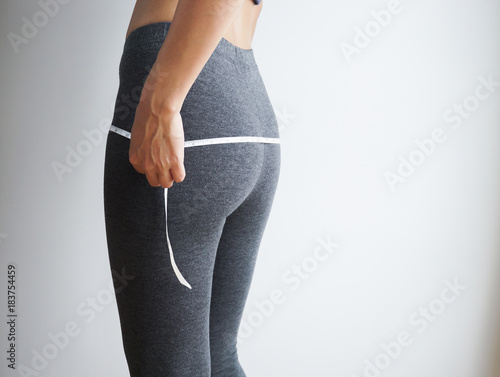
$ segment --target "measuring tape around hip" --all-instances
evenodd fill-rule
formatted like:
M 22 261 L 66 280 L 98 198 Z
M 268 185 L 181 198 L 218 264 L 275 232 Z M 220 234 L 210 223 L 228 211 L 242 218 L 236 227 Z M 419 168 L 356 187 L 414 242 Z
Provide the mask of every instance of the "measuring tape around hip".
M 234 136 L 232 137 L 224 137 L 204 139 L 193 140 L 184 142 L 184 146 L 185 148 L 189 147 L 207 145 L 219 144 L 230 143 L 249 142 L 272 143 L 276 144 L 280 144 L 280 139 L 278 138 L 263 137 L 249 136 Z M 131 133 L 115 126 L 111 124 L 110 131 L 114 132 L 129 139 L 131 138 Z
M 233 137 L 226 137 L 203 139 L 193 140 L 184 142 L 184 147 L 189 147 L 207 145 L 230 143 L 247 142 L 273 143 L 280 144 L 280 139 L 278 138 L 258 137 L 252 136 L 237 136 Z M 168 235 L 167 208 L 167 201 L 168 188 L 164 188 L 166 224 L 166 238 L 172 267 L 179 282 L 190 289 L 192 289 L 191 285 L 186 280 L 182 275 L 177 266 L 174 259 L 174 255 Z M 111 125 L 109 130 L 129 139 L 131 138 L 131 133 L 118 127 Z

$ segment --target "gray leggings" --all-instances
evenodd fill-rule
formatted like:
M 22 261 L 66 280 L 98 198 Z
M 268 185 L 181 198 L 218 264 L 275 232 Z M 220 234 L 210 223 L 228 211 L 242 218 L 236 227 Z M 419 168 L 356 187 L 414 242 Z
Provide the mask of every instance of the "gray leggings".
M 107 137 L 104 172 L 104 208 L 109 261 L 113 275 L 126 275 L 127 279 L 113 280 L 125 354 L 131 377 L 241 377 L 246 376 L 237 358 L 237 335 L 251 282 L 259 247 L 272 206 L 280 172 L 280 150 L 278 124 L 252 51 L 240 48 L 223 38 L 189 91 L 181 110 L 186 144 L 184 154 L 185 180 L 166 189 L 149 185 L 145 175 L 137 172 L 128 160 L 129 144 L 128 134 L 131 130 L 142 88 L 170 26 L 171 22 L 157 22 L 137 28 L 126 39 L 119 69 L 119 87 L 111 130 Z

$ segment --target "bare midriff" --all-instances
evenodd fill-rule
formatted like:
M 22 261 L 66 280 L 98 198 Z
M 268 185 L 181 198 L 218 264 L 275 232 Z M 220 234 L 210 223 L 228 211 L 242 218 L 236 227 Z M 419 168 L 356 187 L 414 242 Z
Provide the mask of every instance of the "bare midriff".
M 243 4 L 223 36 L 228 41 L 234 45 L 243 49 L 251 49 L 252 41 L 258 17 L 262 7 L 263 2 L 256 6 L 251 0 L 246 0 Z M 134 30 L 142 26 L 152 23 L 159 22 L 172 21 L 177 6 L 178 0 L 137 0 L 133 12 L 126 35 L 126 37 Z

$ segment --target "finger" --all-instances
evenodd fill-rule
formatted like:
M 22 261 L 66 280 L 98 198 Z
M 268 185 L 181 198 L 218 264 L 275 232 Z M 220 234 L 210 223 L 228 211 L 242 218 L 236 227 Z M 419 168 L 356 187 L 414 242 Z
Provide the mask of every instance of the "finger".
M 173 165 L 170 170 L 173 178 L 176 182 L 182 182 L 185 178 L 186 174 L 185 172 L 185 168 L 183 162 L 180 162 Z
M 170 174 L 170 170 L 164 170 L 164 171 L 158 174 L 158 180 L 163 188 L 168 188 L 172 187 L 174 180 L 171 173 Z
M 160 186 L 160 182 L 158 178 L 157 172 L 149 170 L 151 171 L 146 171 L 146 177 L 148 181 L 149 184 L 154 187 L 158 187 Z
M 176 182 L 182 182 L 186 176 L 184 165 L 184 146 L 176 146 L 175 153 L 171 156 L 170 161 L 170 171 L 173 178 Z

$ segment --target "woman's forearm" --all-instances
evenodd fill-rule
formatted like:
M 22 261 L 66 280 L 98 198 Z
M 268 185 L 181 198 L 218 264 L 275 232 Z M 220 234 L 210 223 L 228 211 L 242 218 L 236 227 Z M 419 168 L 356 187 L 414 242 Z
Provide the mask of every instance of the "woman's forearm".
M 179 0 L 176 10 L 166 37 L 144 86 L 141 100 L 150 103 L 153 110 L 157 114 L 178 112 L 189 90 L 229 26 L 245 0 Z

